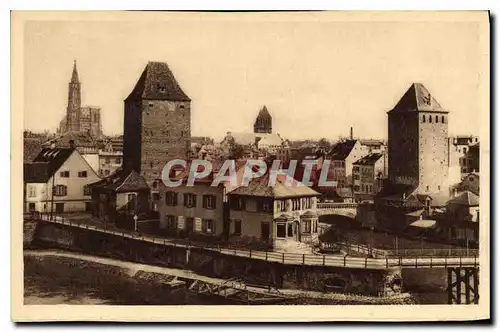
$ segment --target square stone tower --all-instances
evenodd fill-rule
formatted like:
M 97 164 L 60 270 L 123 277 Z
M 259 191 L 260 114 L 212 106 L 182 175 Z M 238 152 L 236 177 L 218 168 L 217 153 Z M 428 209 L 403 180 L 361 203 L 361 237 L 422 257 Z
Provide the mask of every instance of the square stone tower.
M 439 192 L 447 190 L 448 182 L 449 159 L 448 150 L 448 114 L 421 83 L 413 83 L 393 109 L 388 112 L 388 138 L 389 178 L 392 183 L 410 185 L 416 189 L 418 193 L 427 194 Z
M 191 131 L 191 100 L 183 91 L 166 63 L 162 62 L 148 62 L 133 90 L 124 102 L 123 167 L 127 170 L 134 170 L 144 176 L 150 186 L 155 180 L 160 178 L 163 167 L 171 159 L 188 159 Z M 157 187 L 153 184 L 152 188 Z

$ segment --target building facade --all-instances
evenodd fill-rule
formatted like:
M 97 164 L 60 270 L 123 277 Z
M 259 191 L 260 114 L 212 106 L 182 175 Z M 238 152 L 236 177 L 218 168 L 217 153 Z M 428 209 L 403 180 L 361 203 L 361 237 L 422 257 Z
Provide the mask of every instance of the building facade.
M 353 163 L 353 188 L 355 199 L 358 201 L 369 200 L 373 200 L 375 195 L 382 189 L 383 181 L 387 178 L 388 170 L 388 166 L 387 155 L 384 153 L 372 153 L 364 157 Z
M 448 154 L 448 114 L 422 84 L 414 82 L 392 110 L 388 112 L 388 134 L 389 178 L 392 183 L 412 186 L 420 193 L 432 193 L 447 190 L 449 185 L 448 178 L 449 163 Z
M 242 186 L 228 193 L 230 222 L 229 230 L 231 238 L 245 238 L 247 243 L 251 243 L 272 248 L 279 250 L 289 245 L 303 242 L 308 243 L 313 242 L 317 239 L 318 233 L 317 198 L 320 194 L 308 187 L 297 185 L 298 181 L 289 179 L 288 175 L 284 174 L 278 175 L 275 187 L 267 187 L 268 175 L 254 179 L 246 186 Z M 293 182 L 292 186 L 284 185 L 287 181 Z
M 167 64 L 163 62 L 148 62 L 133 90 L 124 102 L 123 168 L 129 170 L 134 170 L 142 175 L 155 192 L 154 182 L 161 177 L 162 170 L 166 163 L 173 159 L 188 159 L 190 152 L 191 120 L 191 100 L 182 90 Z
M 25 201 L 25 211 L 33 211 L 45 213 L 55 213 L 90 211 L 91 195 L 85 186 L 98 180 L 99 178 L 93 168 L 87 163 L 78 150 L 71 148 L 44 148 L 31 162 L 24 165 Z
M 337 181 L 337 188 L 343 188 L 352 187 L 353 183 L 352 178 L 353 163 L 365 156 L 370 152 L 366 145 L 362 145 L 359 140 L 343 140 L 345 141 L 338 142 L 333 146 L 331 151 L 327 154 L 326 159 L 330 159 L 330 164 L 328 172 L 328 180 Z

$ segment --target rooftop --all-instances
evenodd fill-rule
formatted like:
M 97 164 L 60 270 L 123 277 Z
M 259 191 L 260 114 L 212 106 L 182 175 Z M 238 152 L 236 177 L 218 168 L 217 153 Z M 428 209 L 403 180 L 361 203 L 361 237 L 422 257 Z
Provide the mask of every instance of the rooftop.
M 33 160 L 33 162 L 24 164 L 24 182 L 29 183 L 46 183 L 49 179 L 66 161 L 70 157 L 74 150 L 70 148 L 43 148 L 40 152 Z
M 373 165 L 384 155 L 381 153 L 372 153 L 360 159 L 353 163 L 355 165 Z
M 141 99 L 158 100 L 183 101 L 187 102 L 192 101 L 184 92 L 179 85 L 175 77 L 166 62 L 148 62 L 133 90 L 125 100 L 137 100 Z
M 408 89 L 395 106 L 390 112 L 421 111 L 447 113 L 425 87 L 422 83 L 413 83 Z

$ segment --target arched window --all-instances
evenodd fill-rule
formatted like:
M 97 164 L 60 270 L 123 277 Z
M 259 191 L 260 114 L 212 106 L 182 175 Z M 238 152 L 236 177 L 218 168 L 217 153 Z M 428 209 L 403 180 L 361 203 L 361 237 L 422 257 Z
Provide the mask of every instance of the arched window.
M 442 123 L 445 123 L 445 118 L 446 117 L 442 116 Z
M 433 116 L 429 115 L 429 123 L 432 123 L 432 117 Z
M 426 122 L 425 119 L 425 115 L 423 115 L 422 118 L 422 122 L 425 123 Z
M 435 122 L 438 123 L 439 121 L 437 114 L 435 117 Z

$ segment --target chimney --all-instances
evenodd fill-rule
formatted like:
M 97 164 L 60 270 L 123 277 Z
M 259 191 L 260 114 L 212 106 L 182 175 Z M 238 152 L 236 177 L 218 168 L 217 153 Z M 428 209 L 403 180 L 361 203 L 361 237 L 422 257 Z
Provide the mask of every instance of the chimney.
M 350 138 L 352 141 L 353 137 L 353 128 L 351 125 L 350 130 Z

